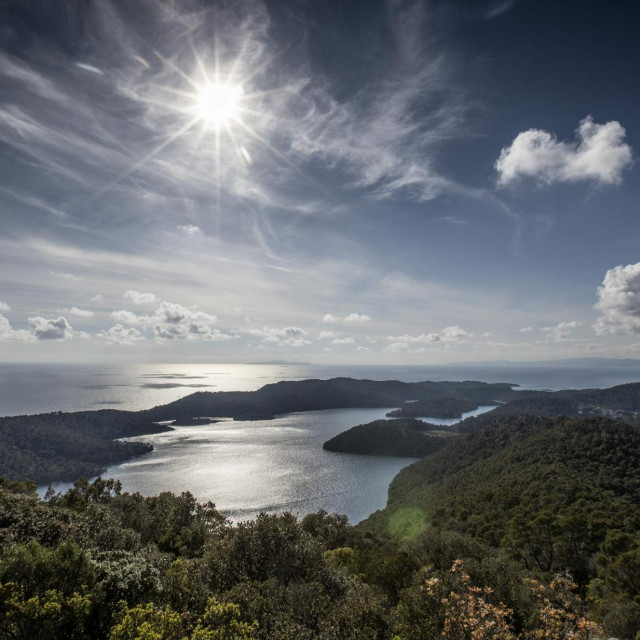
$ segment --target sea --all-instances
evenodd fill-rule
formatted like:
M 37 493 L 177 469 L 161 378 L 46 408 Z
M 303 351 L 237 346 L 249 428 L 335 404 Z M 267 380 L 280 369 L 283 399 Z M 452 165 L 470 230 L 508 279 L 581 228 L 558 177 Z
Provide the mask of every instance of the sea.
M 319 510 L 347 515 L 353 524 L 385 506 L 389 484 L 396 474 L 416 459 L 334 453 L 322 450 L 323 442 L 350 427 L 384 417 L 391 407 L 330 410 L 288 414 L 264 421 L 224 421 L 204 426 L 179 426 L 174 431 L 137 438 L 155 446 L 151 453 L 108 468 L 103 477 L 120 479 L 124 490 L 152 496 L 164 491 L 192 493 L 198 500 L 214 502 L 219 511 L 235 522 L 254 518 L 260 513 L 292 512 L 300 517 Z M 144 364 L 126 365 L 46 364 L 0 364 L 0 416 L 66 411 L 109 409 L 140 410 L 162 405 L 197 391 L 250 391 L 281 380 L 325 379 L 344 376 L 363 379 L 415 381 L 432 380 L 507 382 L 529 389 L 601 388 L 640 380 L 640 368 L 628 366 L 468 365 L 432 366 L 331 366 L 292 364 Z M 424 416 L 433 423 L 454 424 L 457 420 L 439 420 Z M 71 485 L 60 483 L 53 485 L 56 491 L 64 491 Z M 486 411 L 493 407 L 481 407 L 462 418 Z M 42 495 L 48 487 L 38 487 Z

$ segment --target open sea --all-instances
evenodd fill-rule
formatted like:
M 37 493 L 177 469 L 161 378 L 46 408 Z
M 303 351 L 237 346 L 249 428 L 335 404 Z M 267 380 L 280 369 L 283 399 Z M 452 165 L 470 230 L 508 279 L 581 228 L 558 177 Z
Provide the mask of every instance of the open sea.
M 268 421 L 225 421 L 206 426 L 178 427 L 175 431 L 138 438 L 154 445 L 154 452 L 109 468 L 103 476 L 121 479 L 124 490 L 151 496 L 163 491 L 189 491 L 201 501 L 213 500 L 220 511 L 235 521 L 253 518 L 262 511 L 270 513 L 289 511 L 301 515 L 319 510 L 346 514 L 354 524 L 385 505 L 389 483 L 401 468 L 415 461 L 410 459 L 332 453 L 322 450 L 323 442 L 347 428 L 383 417 L 389 409 L 345 409 L 283 415 Z M 526 389 L 549 389 L 606 387 L 640 380 L 640 367 L 487 366 L 436 366 L 428 367 L 202 364 L 96 365 L 0 364 L 0 416 L 109 408 L 138 411 L 169 402 L 197 391 L 254 390 L 273 381 L 344 376 L 380 380 L 396 379 L 408 382 L 426 380 L 474 380 L 515 383 Z M 60 491 L 69 485 L 60 484 L 54 487 Z M 468 415 L 492 408 L 484 407 Z

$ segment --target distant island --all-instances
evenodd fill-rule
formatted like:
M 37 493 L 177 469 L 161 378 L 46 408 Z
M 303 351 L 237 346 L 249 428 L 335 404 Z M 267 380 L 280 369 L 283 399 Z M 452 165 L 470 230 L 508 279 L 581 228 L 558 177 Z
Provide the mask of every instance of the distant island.
M 294 365 L 309 366 L 312 364 L 308 362 L 295 361 L 277 360 L 270 360 L 268 361 L 249 363 L 246 364 L 259 365 Z

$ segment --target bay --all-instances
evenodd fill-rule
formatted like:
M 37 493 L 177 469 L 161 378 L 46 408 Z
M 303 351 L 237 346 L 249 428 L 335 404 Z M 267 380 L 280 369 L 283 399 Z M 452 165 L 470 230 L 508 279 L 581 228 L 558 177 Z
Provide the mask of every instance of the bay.
M 138 438 L 154 445 L 154 452 L 109 468 L 104 476 L 121 480 L 124 490 L 151 496 L 163 491 L 190 491 L 198 500 L 215 502 L 220 511 L 235 521 L 254 518 L 258 513 L 290 511 L 300 516 L 320 509 L 347 515 L 354 524 L 385 505 L 388 487 L 395 474 L 415 459 L 333 453 L 322 450 L 323 442 L 350 427 L 384 417 L 388 409 L 348 409 L 289 414 L 266 421 L 223 421 L 209 426 L 177 427 L 175 431 Z M 138 410 L 169 402 L 197 391 L 253 390 L 280 380 L 295 380 L 344 376 L 383 380 L 475 380 L 516 383 L 524 388 L 545 389 L 602 387 L 640 379 L 640 370 L 628 367 L 548 367 L 496 366 L 402 367 L 334 367 L 309 365 L 167 364 L 124 365 L 0 365 L 0 416 L 56 411 L 93 410 L 103 408 Z M 450 425 L 456 420 L 431 420 Z M 60 484 L 53 487 L 61 491 L 69 485 Z M 483 407 L 464 416 L 492 408 Z

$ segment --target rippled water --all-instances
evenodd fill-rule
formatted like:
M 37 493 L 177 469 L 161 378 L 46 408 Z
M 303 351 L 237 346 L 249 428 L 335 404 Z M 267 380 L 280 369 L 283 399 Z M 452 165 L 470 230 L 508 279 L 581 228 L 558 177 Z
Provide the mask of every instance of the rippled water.
M 212 500 L 218 509 L 235 520 L 251 519 L 261 511 L 273 513 L 287 510 L 302 515 L 322 509 L 348 515 L 351 522 L 358 522 L 376 510 L 385 507 L 388 485 L 398 471 L 416 459 L 344 454 L 323 451 L 322 444 L 328 439 L 353 426 L 384 417 L 388 409 L 343 409 L 292 414 L 265 421 L 225 421 L 206 426 L 177 427 L 175 431 L 138 438 L 154 445 L 154 451 L 139 458 L 109 468 L 105 476 L 120 479 L 125 490 L 150 495 L 165 491 L 190 491 L 201 501 Z M 54 488 L 61 490 L 69 486 L 60 484 Z

